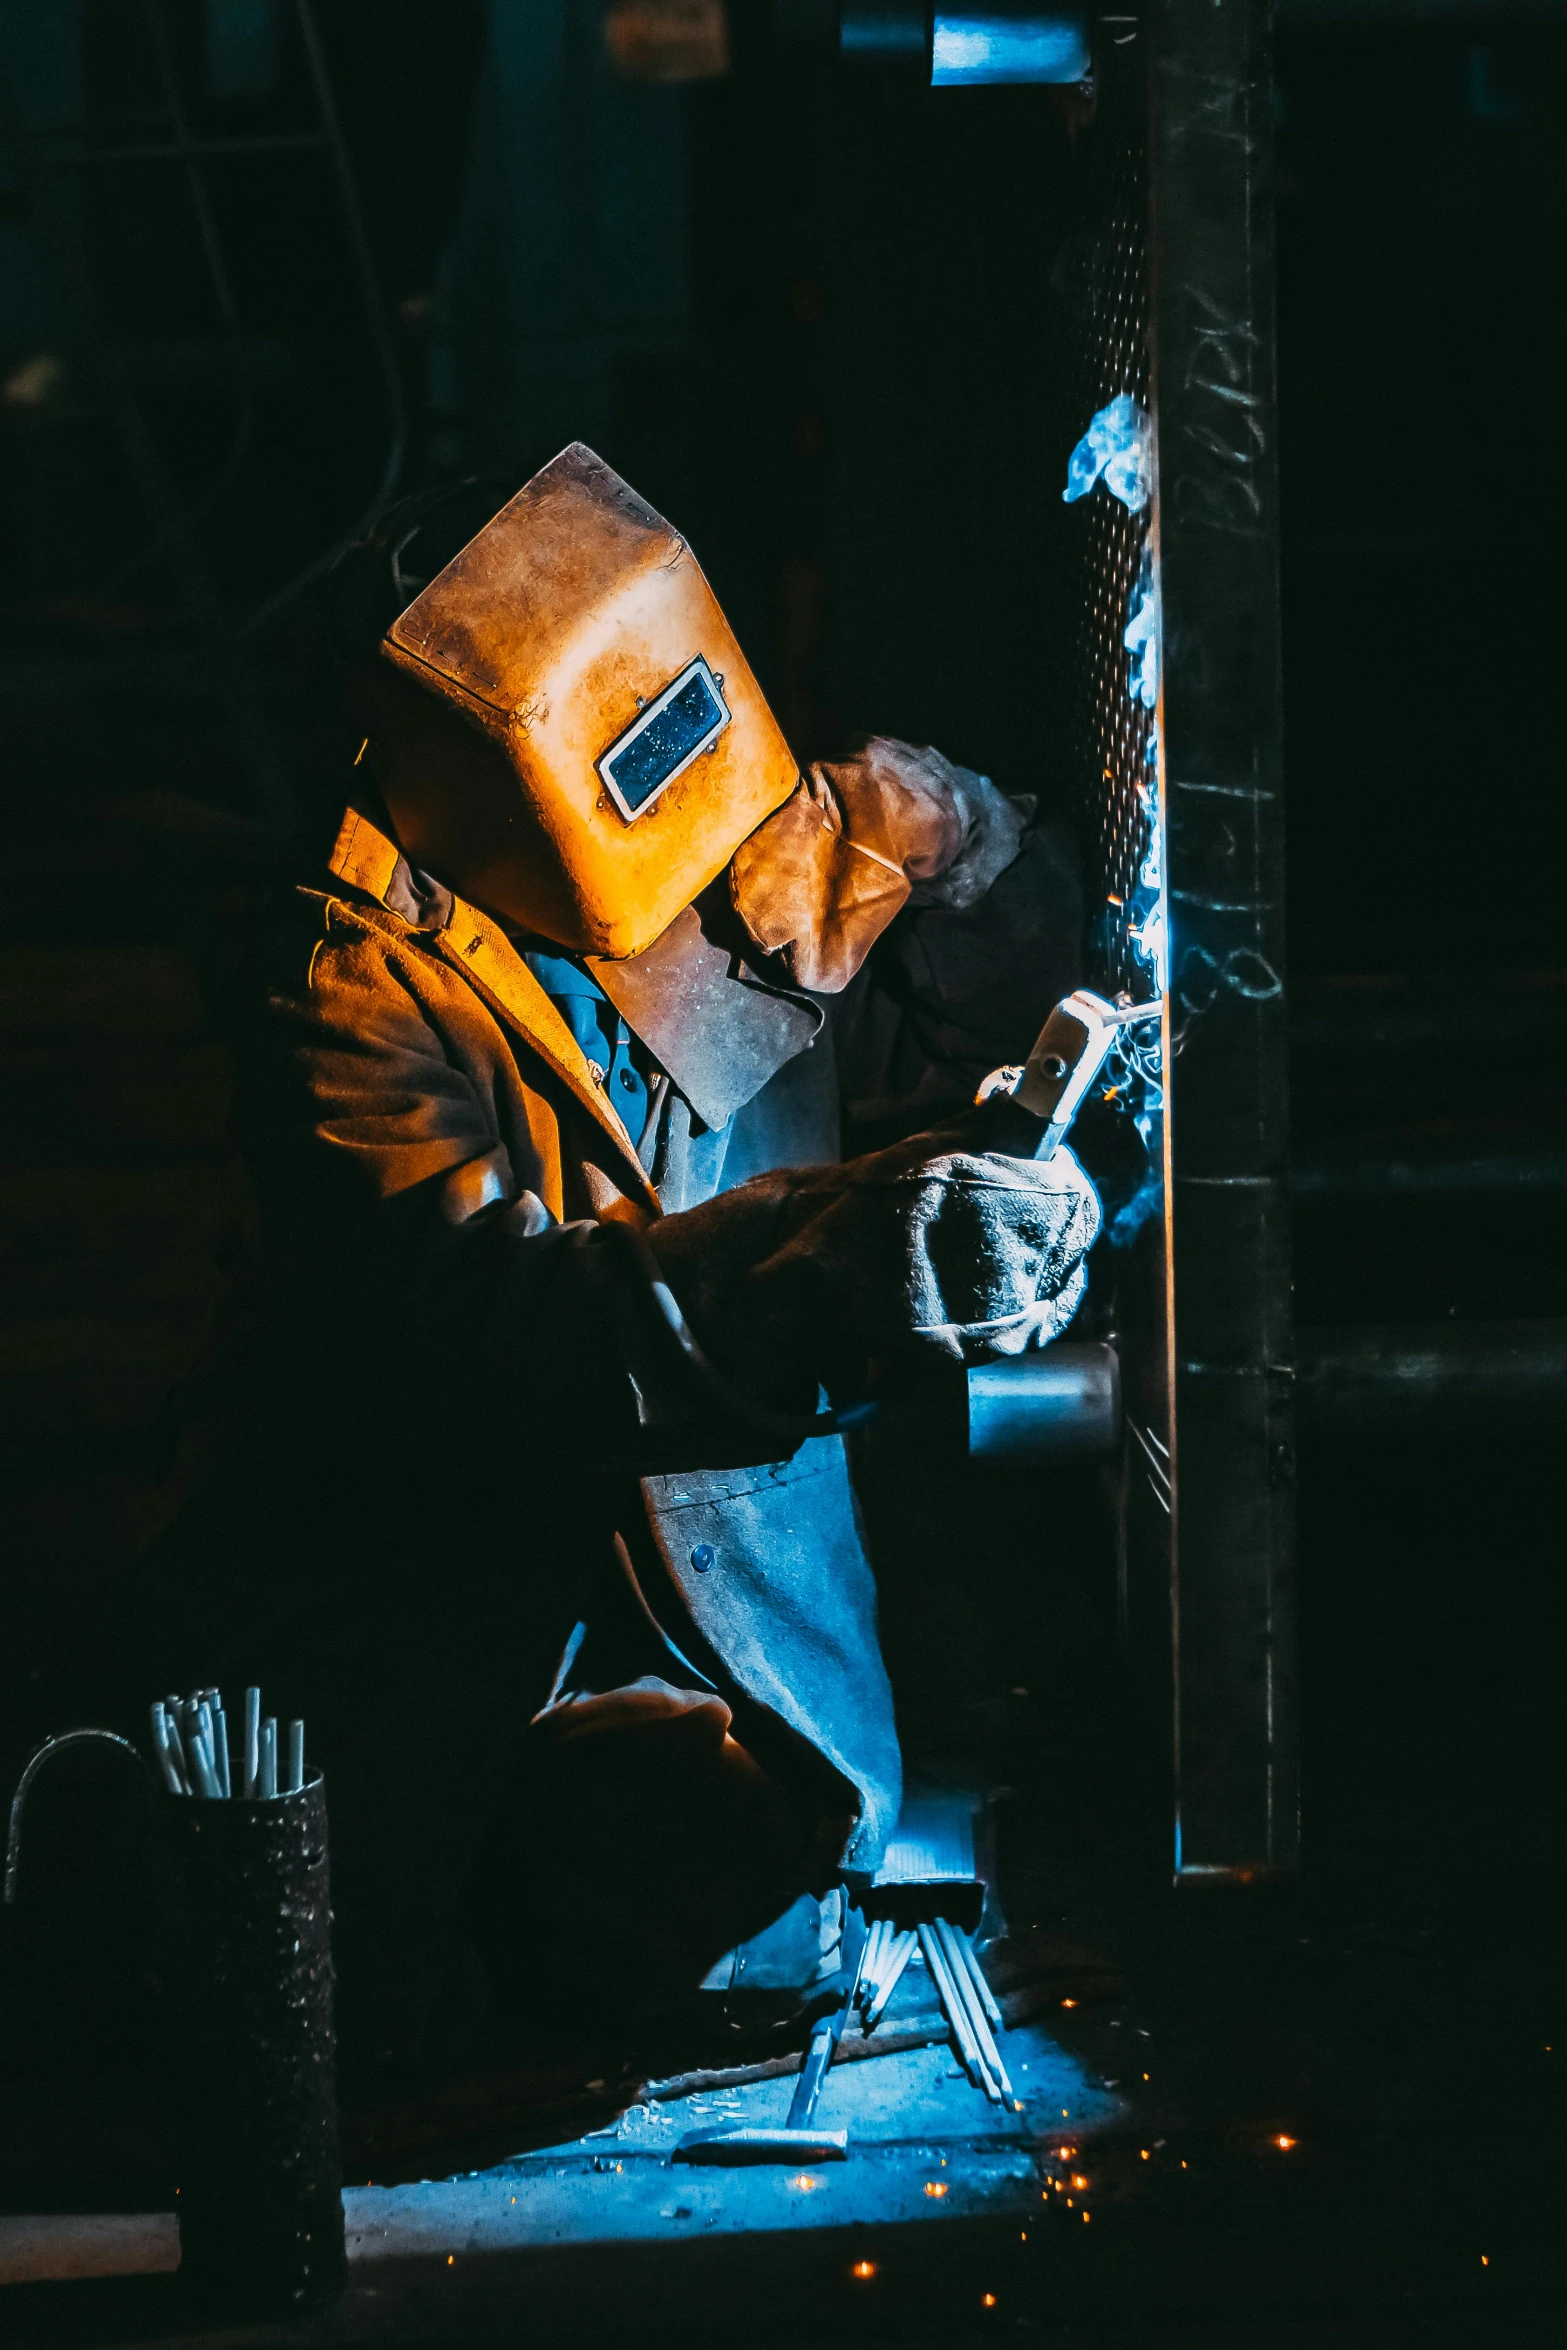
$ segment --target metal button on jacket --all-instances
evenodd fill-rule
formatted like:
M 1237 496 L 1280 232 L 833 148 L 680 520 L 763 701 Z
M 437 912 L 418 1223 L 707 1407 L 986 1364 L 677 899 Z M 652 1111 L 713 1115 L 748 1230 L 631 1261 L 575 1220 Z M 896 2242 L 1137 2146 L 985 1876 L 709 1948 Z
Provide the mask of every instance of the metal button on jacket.
M 690 1555 L 693 1568 L 699 1573 L 706 1573 L 716 1564 L 716 1553 L 712 1545 L 702 1542 L 693 1547 Z

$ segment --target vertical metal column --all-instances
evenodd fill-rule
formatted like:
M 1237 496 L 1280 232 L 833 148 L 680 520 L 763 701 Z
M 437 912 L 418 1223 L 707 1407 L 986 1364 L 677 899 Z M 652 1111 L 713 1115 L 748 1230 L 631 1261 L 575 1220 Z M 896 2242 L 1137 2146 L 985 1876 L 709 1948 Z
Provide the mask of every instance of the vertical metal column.
M 1171 937 L 1165 1209 L 1171 1599 L 1177 1880 L 1246 1879 L 1293 1869 L 1298 1849 L 1286 1077 L 1269 50 L 1266 0 L 1157 0 L 1150 16 L 1150 284 L 1163 630 L 1160 772 Z

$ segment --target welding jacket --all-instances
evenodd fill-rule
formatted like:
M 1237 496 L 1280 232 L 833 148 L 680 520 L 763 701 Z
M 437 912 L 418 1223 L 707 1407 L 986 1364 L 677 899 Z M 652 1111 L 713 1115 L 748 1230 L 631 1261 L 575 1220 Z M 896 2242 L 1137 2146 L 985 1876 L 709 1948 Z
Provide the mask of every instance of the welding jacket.
M 612 1531 L 652 1544 L 679 1602 L 675 1635 L 689 1665 L 784 1724 L 839 1782 L 847 1864 L 873 1866 L 899 1805 L 899 1754 L 876 1632 L 874 1584 L 859 1535 L 841 1438 L 815 1437 L 787 1458 L 635 1479 L 616 1467 L 635 1424 L 617 1293 L 636 1273 L 605 1229 L 655 1221 L 661 1201 L 603 1078 L 518 950 L 493 920 L 418 877 L 367 818 L 346 818 L 324 887 L 298 892 L 273 960 L 252 1075 L 252 1152 L 268 1203 L 296 1352 L 279 1384 L 293 1396 L 296 1431 L 277 1442 L 294 1462 L 317 1449 L 321 1430 L 353 1465 L 357 1510 L 374 1518 L 382 1558 L 431 1539 L 416 1463 L 439 1463 L 446 1540 L 463 1540 L 463 1515 L 492 1553 L 494 1574 L 536 1585 L 542 1641 L 528 1644 L 536 1677 L 592 1600 L 587 1583 Z M 787 1157 L 832 1156 L 835 1086 L 829 1048 L 805 1057 L 815 1086 L 784 1070 L 783 1110 L 754 1096 L 718 1129 L 678 1117 L 677 1204 L 711 1194 L 728 1158 L 744 1174 Z M 297 1342 L 313 1321 L 348 1335 L 350 1362 L 332 1342 L 317 1357 Z M 543 1701 L 546 1685 L 516 1690 L 518 1723 Z
M 686 1683 L 706 1681 L 780 1731 L 814 1770 L 818 1813 L 841 1821 L 844 1865 L 873 1867 L 899 1808 L 900 1762 L 875 1606 L 841 1438 L 816 1436 L 786 1457 L 641 1477 L 622 1466 L 637 1410 L 622 1339 L 626 1258 L 613 1239 L 769 1167 L 836 1159 L 843 1053 L 860 1094 L 908 1096 L 912 1126 L 930 1112 L 933 1070 L 960 1100 L 983 1068 L 1019 1053 L 1053 999 L 1073 982 L 1079 904 L 1068 854 L 1043 834 L 978 910 L 907 944 L 898 1004 L 840 999 L 836 1027 L 800 998 L 786 1011 L 820 1033 L 736 1106 L 675 1098 L 660 1126 L 655 1182 L 574 1030 L 498 924 L 409 868 L 383 831 L 350 811 L 319 885 L 292 892 L 271 942 L 248 1052 L 248 1147 L 268 1228 L 267 1276 L 242 1353 L 263 1375 L 211 1372 L 192 1389 L 190 1457 L 200 1461 L 203 1397 L 246 1422 L 245 1465 L 227 1462 L 215 1506 L 186 1494 L 182 1539 L 163 1544 L 158 1687 L 254 1673 L 273 1650 L 288 1660 L 288 1708 L 320 1703 L 311 1743 L 333 1774 L 334 1844 L 374 1844 L 376 1803 L 396 1804 L 403 1866 L 459 1882 L 482 1833 L 484 1806 L 440 1801 L 416 1750 L 436 1737 L 449 1778 L 496 1788 L 617 1543 L 668 1580 L 661 1625 Z M 379 1795 L 363 1751 L 379 1740 L 389 1757 Z M 1025 982 L 1007 996 L 1007 936 Z

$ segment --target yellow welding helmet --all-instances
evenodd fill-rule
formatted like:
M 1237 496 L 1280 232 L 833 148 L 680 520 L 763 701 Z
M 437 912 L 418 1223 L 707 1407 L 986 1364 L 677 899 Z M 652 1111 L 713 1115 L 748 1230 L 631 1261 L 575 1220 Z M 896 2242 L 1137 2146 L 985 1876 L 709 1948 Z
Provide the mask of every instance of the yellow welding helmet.
M 474 901 L 566 948 L 617 959 L 640 953 L 725 868 L 737 847 L 794 790 L 799 770 L 704 576 L 682 537 L 585 446 L 573 444 L 534 477 L 444 568 L 394 623 L 381 643 L 381 685 L 368 706 L 373 763 L 404 852 Z

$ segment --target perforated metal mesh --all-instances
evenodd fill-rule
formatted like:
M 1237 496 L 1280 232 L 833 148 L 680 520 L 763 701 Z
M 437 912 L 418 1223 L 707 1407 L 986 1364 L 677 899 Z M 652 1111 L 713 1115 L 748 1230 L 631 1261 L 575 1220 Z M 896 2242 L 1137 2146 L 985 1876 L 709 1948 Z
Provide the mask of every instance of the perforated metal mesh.
M 1149 843 L 1149 821 L 1139 790 L 1151 777 L 1147 755 L 1154 714 L 1128 693 L 1131 659 L 1123 639 L 1156 506 L 1134 515 L 1101 485 L 1085 501 L 1086 554 L 1078 656 L 1080 748 L 1091 907 L 1097 902 L 1102 916 L 1089 932 L 1095 979 L 1103 988 L 1147 994 L 1147 973 L 1133 958 L 1127 913 Z M 1080 246 L 1082 423 L 1119 394 L 1128 393 L 1146 410 L 1149 400 L 1146 180 L 1141 80 L 1115 95 L 1117 123 L 1096 125 L 1095 136 L 1106 143 L 1097 160 Z

